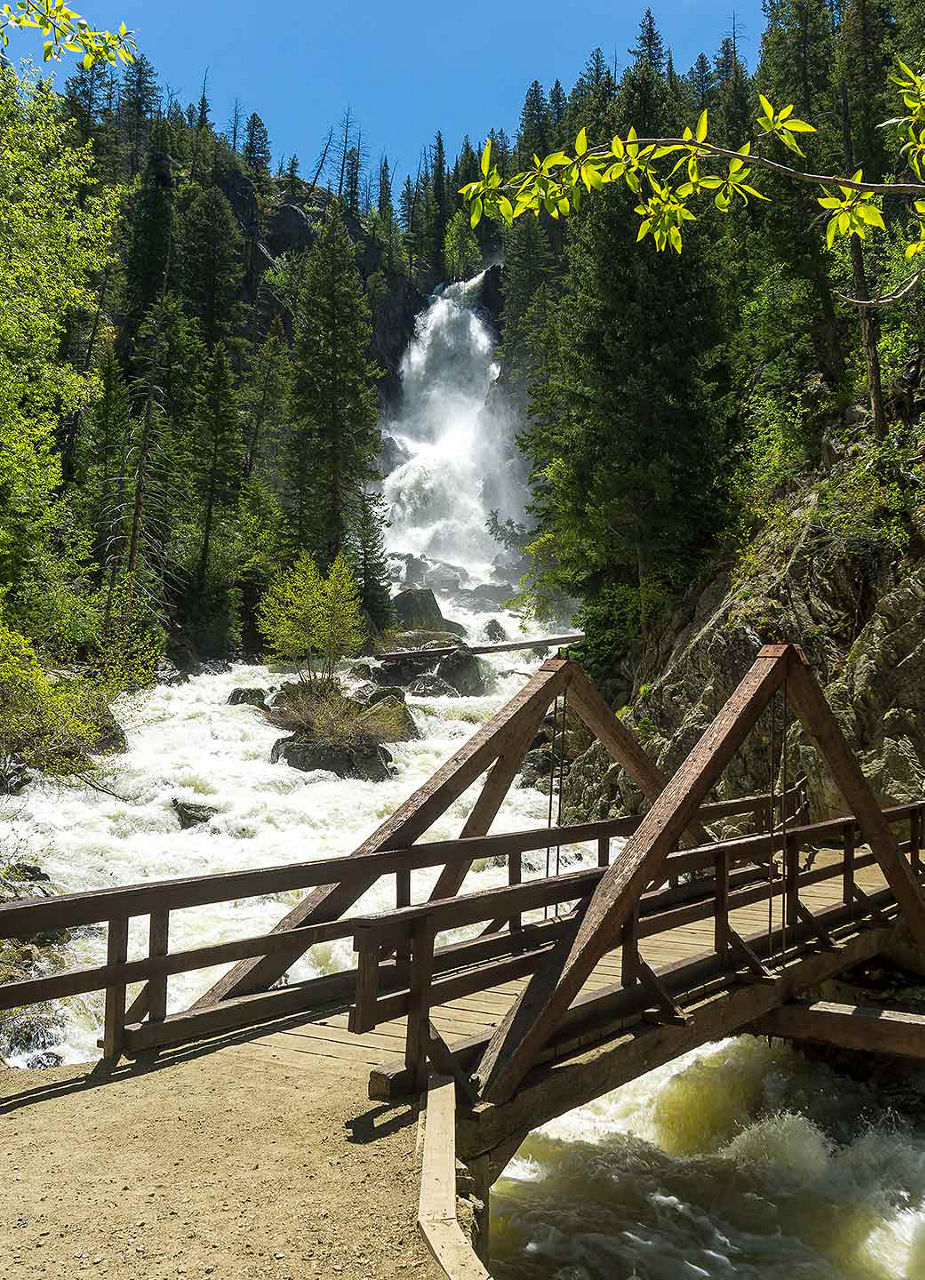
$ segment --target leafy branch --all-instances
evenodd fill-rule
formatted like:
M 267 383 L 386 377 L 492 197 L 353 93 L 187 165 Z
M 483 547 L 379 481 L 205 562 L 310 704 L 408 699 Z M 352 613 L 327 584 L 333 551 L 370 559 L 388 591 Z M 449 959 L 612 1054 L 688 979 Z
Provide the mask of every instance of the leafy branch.
M 44 43 L 44 61 L 60 60 L 65 52 L 83 55 L 82 64 L 87 69 L 104 60 L 114 66 L 118 61 L 127 64 L 133 62 L 137 47 L 134 37 L 123 22 L 116 33 L 93 29 L 88 21 L 75 11 L 68 7 L 64 0 L 19 0 L 14 4 L 4 4 L 0 10 L 0 48 L 8 47 L 11 30 L 35 29 L 41 31 Z
M 900 60 L 892 77 L 908 113 L 885 122 L 885 126 L 898 126 L 904 141 L 899 151 L 919 181 L 866 183 L 860 168 L 850 178 L 799 170 L 752 149 L 750 140 L 736 150 L 710 142 L 708 111 L 701 112 L 695 128 L 686 127 L 681 137 L 639 137 L 632 126 L 625 138 L 615 135 L 609 144 L 590 146 L 585 128 L 575 138 L 574 153 L 558 150 L 542 159 L 534 154 L 534 166 L 506 180 L 493 162 L 490 141 L 481 158 L 481 178 L 461 188 L 473 228 L 484 215 L 510 224 L 528 212 L 537 217 L 543 211 L 556 220 L 580 208 L 582 199 L 609 184 L 623 182 L 638 199 L 634 212 L 641 218 L 637 241 L 651 235 L 657 251 L 682 251 L 684 224 L 697 220 L 691 206 L 706 195 L 720 212 L 728 213 L 735 203 L 770 199 L 754 185 L 754 171 L 767 171 L 791 181 L 823 188 L 817 202 L 827 215 L 827 244 L 854 236 L 864 240 L 872 229 L 886 229 L 876 198 L 887 195 L 914 198 L 913 210 L 918 220 L 917 237 L 905 247 L 908 261 L 925 252 L 925 80 Z M 778 110 L 759 93 L 760 113 L 756 118 L 762 142 L 773 137 L 798 156 L 805 157 L 797 137 L 816 132 L 813 125 L 794 116 L 792 104 Z M 925 269 L 922 265 L 890 294 L 874 301 L 878 306 L 907 294 L 919 281 Z M 673 167 L 661 163 L 674 156 Z

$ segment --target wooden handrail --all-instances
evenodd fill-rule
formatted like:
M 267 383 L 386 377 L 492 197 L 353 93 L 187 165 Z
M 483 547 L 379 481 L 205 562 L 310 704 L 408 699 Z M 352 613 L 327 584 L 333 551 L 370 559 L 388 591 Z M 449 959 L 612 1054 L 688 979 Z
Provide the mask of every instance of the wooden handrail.
M 558 649 L 580 644 L 586 638 L 582 632 L 528 640 L 518 640 L 475 645 L 465 645 L 465 651 L 475 655 L 481 655 L 543 648 Z M 448 646 L 440 648 L 399 650 L 372 655 L 382 661 L 405 660 L 409 658 L 425 661 L 437 661 L 444 657 L 451 656 L 460 651 L 460 646 Z
M 394 850 L 286 864 L 252 870 L 223 872 L 38 898 L 17 900 L 0 905 L 0 939 L 25 937 L 35 933 L 106 922 L 118 915 L 141 916 L 159 910 L 175 910 L 338 883 L 360 883 L 373 874 L 377 877 L 457 862 L 461 863 L 486 858 L 505 857 L 558 845 L 580 844 L 607 838 L 632 835 L 642 820 L 641 814 L 579 824 L 420 844 Z M 753 812 L 767 797 L 755 796 L 701 807 L 703 819 Z

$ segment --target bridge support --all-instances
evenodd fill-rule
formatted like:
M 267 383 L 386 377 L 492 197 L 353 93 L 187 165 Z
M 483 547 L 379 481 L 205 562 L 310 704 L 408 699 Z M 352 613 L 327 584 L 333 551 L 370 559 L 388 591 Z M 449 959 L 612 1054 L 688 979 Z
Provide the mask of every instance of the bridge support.
M 787 1003 L 765 1014 L 749 1030 L 756 1034 L 799 1040 L 852 1050 L 885 1054 L 925 1060 L 925 1016 L 904 1012 L 821 1001 L 810 1003 Z

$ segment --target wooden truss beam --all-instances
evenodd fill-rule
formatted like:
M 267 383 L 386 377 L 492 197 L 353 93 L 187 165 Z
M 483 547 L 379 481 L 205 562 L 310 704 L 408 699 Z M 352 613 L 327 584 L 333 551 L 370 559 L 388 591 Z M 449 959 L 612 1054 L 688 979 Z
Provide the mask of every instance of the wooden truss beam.
M 900 854 L 896 839 L 869 784 L 801 651 L 797 650 L 798 660 L 792 663 L 787 682 L 788 701 L 801 722 L 804 732 L 828 768 L 849 810 L 856 817 L 863 842 L 869 844 L 893 893 L 915 941 L 925 948 L 925 898 L 910 865 Z
M 925 1060 L 925 1016 L 904 1012 L 819 1001 L 812 1003 L 787 1003 L 767 1013 L 747 1029 L 753 1033 L 806 1041 L 848 1049 L 888 1054 Z
M 671 849 L 675 847 L 705 798 L 788 673 L 794 655 L 790 646 L 767 646 L 721 711 L 602 878 L 581 918 L 570 927 L 543 967 L 537 971 L 494 1035 L 477 1073 L 484 1099 L 498 1103 L 508 1100 L 603 955 L 616 944 L 622 927 L 642 893 L 656 877 Z

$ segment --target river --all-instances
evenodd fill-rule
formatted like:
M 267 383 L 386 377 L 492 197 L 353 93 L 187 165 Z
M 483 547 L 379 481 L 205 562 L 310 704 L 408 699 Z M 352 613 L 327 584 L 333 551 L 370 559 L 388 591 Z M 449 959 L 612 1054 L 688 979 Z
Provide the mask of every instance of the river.
M 744 1037 L 700 1050 L 534 1132 L 493 1191 L 492 1269 L 498 1280 L 669 1280 L 691 1277 L 761 1277 L 765 1280 L 925 1280 L 925 1132 L 901 1125 L 873 1086 L 852 1081 L 786 1047 Z M 8 812 L 8 837 L 18 859 L 41 862 L 60 892 L 347 854 L 523 684 L 538 660 L 517 654 L 493 657 L 495 686 L 484 698 L 408 698 L 421 738 L 394 748 L 395 776 L 380 784 L 346 781 L 268 763 L 278 733 L 253 707 L 226 705 L 233 688 L 279 683 L 280 673 L 245 664 L 122 700 L 119 709 L 130 749 L 100 766 L 106 790 L 44 781 L 30 786 Z M 518 516 L 519 465 L 511 447 L 511 426 L 491 395 L 498 371 L 491 334 L 474 309 L 478 282 L 446 291 L 426 312 L 404 362 L 404 406 L 386 428 L 397 444 L 398 460 L 383 489 L 393 515 L 390 550 L 450 561 L 460 567 L 460 586 L 470 588 L 489 577 L 497 550 L 483 530 L 488 509 Z M 171 944 L 178 949 L 272 928 L 295 898 L 282 896 L 174 913 Z M 66 1001 L 47 1051 L 66 1063 L 95 1057 L 101 999 Z M 498 831 L 545 823 L 548 799 L 535 789 L 514 786 L 494 826 Z M 513 636 L 520 623 L 507 613 L 467 610 L 450 588 L 442 607 L 479 638 L 492 617 Z M 299 977 L 341 969 L 353 962 L 349 940 L 317 949 L 292 972 Z M 170 979 L 169 1008 L 183 1008 L 219 975 L 215 971 Z M 100 964 L 106 947 L 102 931 L 87 930 L 69 944 L 75 961 Z M 457 836 L 472 801 L 470 792 L 435 824 L 429 839 Z M 215 814 L 203 825 L 181 831 L 173 800 L 210 805 Z M 504 870 L 488 867 L 471 872 L 472 888 L 500 884 Z M 363 909 L 391 907 L 391 886 L 370 890 Z M 425 897 L 437 872 L 415 874 L 414 899 Z M 137 922 L 130 954 L 145 952 L 144 922 Z

